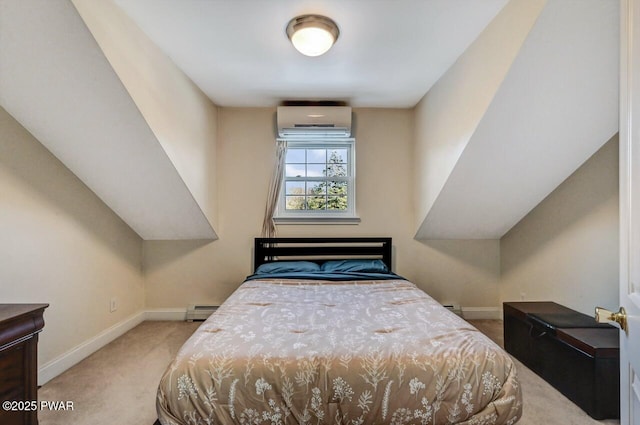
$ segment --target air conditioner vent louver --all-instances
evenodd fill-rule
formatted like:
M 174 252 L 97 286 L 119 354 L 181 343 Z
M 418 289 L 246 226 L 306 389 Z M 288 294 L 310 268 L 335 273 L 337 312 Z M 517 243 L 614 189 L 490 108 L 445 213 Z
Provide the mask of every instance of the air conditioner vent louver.
M 277 114 L 277 118 L 278 136 L 282 138 L 296 138 L 301 139 L 322 137 L 347 138 L 351 136 L 351 107 L 337 106 L 284 106 L 278 107 Z

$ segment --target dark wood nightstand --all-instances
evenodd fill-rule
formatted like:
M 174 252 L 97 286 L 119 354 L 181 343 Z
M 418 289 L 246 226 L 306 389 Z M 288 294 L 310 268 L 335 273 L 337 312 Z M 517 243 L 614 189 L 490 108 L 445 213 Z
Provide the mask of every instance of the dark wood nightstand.
M 0 424 L 7 425 L 34 425 L 38 423 L 37 414 L 37 350 L 38 334 L 44 326 L 43 312 L 50 304 L 0 304 L 0 402 L 26 402 L 36 401 L 36 408 L 24 409 L 24 405 L 16 410 L 7 410 L 5 406 L 0 407 Z

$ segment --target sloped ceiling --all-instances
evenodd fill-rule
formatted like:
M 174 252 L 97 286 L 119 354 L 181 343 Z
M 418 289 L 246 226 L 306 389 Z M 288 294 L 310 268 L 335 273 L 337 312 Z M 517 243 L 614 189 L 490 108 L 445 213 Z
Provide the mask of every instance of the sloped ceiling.
M 232 0 L 209 2 L 194 0 L 157 1 L 131 0 L 124 2 L 103 1 L 114 7 L 122 6 L 166 53 L 178 68 L 166 73 L 185 72 L 212 100 L 235 106 L 271 106 L 286 98 L 343 99 L 370 106 L 413 106 L 456 59 L 508 0 L 487 0 L 481 3 L 467 0 L 406 0 L 400 3 L 370 2 L 365 9 L 359 0 L 337 0 L 302 2 L 287 0 L 273 2 Z M 5 0 L 0 3 L 0 104 L 10 113 L 144 239 L 215 239 L 215 200 L 211 198 L 211 167 L 201 170 L 202 155 L 195 155 L 191 146 L 177 147 L 175 133 L 169 134 L 162 120 L 145 122 L 145 117 L 154 116 L 135 95 L 158 88 L 119 80 L 113 68 L 122 76 L 124 71 L 106 59 L 100 48 L 109 42 L 108 32 L 124 28 L 121 22 L 100 22 L 104 43 L 99 47 L 70 0 Z M 294 50 L 283 33 L 287 22 L 298 13 L 325 12 L 340 22 L 343 36 L 330 54 L 320 58 L 305 58 Z M 122 63 L 135 59 L 136 55 L 111 53 Z M 133 73 L 152 69 L 147 62 L 132 67 Z M 79 2 L 93 16 L 91 2 Z M 148 50 L 149 45 L 132 40 L 136 47 Z M 199 162 L 195 168 L 184 161 L 189 157 Z M 179 118 L 189 124 L 193 115 Z M 169 91 L 155 95 L 169 99 Z M 194 180 L 202 177 L 209 180 L 203 184 Z M 249 31 L 239 30 L 251 22 Z M 196 115 L 212 116 L 209 112 Z
M 454 63 L 508 0 L 435 0 L 371 1 L 363 9 L 361 0 L 285 1 L 276 2 L 223 0 L 209 3 L 197 0 L 103 0 L 115 2 L 212 101 L 224 106 L 273 106 L 283 99 L 342 99 L 356 106 L 413 107 Z M 618 0 L 549 0 L 429 211 L 418 219 L 417 239 L 498 238 L 504 234 L 617 131 L 618 32 Z M 69 0 L 0 0 L 0 104 L 38 139 L 144 239 L 215 239 L 215 229 L 109 64 Z M 296 53 L 283 35 L 287 21 L 298 14 L 314 12 L 332 16 L 341 27 L 341 38 L 327 56 L 307 58 Z
M 67 1 L 10 1 L 0 1 L 0 104 L 73 172 L 137 233 L 144 239 L 214 239 L 216 235 L 212 227 L 104 56 L 72 4 Z
M 619 19 L 618 2 L 614 0 L 549 0 L 539 17 L 495 96 L 418 231 L 416 237 L 423 239 L 499 239 L 618 131 Z

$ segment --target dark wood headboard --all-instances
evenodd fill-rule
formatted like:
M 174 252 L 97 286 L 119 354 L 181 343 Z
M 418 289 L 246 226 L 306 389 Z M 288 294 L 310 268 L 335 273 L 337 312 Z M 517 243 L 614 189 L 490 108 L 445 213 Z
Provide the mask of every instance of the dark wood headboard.
M 381 259 L 391 271 L 392 253 L 392 238 L 388 237 L 329 237 L 313 238 L 309 237 L 297 238 L 255 238 L 254 271 L 263 263 L 278 261 L 285 261 L 293 259 L 315 261 L 323 261 L 331 259 L 362 259 L 366 258 Z

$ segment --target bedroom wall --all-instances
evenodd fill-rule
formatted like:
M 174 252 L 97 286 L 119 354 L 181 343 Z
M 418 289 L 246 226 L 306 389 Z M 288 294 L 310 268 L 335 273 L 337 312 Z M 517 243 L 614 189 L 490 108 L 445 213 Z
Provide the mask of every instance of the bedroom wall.
M 466 306 L 491 308 L 498 305 L 499 241 L 450 241 L 418 242 L 413 239 L 414 229 L 412 216 L 412 161 L 413 111 L 402 109 L 354 109 L 357 167 L 357 212 L 362 220 L 359 225 L 278 225 L 279 236 L 360 236 L 387 235 L 394 238 L 395 271 L 414 282 L 441 302 L 456 302 Z M 251 272 L 253 239 L 260 234 L 268 184 L 272 170 L 275 152 L 275 108 L 220 108 L 218 142 L 219 240 L 209 243 L 202 241 L 144 241 L 144 260 L 146 303 L 148 309 L 183 309 L 195 302 L 221 304 Z
M 501 270 L 500 301 L 518 301 L 524 293 L 524 299 L 533 301 L 546 300 L 554 301 L 590 315 L 596 305 L 615 309 L 618 305 L 619 249 L 618 136 L 616 135 L 505 235 L 501 240 Z
M 0 303 L 49 303 L 50 307 L 44 311 L 45 327 L 40 335 L 39 350 L 39 367 L 48 364 L 100 334 L 107 329 L 141 312 L 145 306 L 141 265 L 142 240 L 92 192 L 1 107 L 0 109 L 0 236 Z M 109 313 L 110 297 L 117 297 L 118 311 Z

